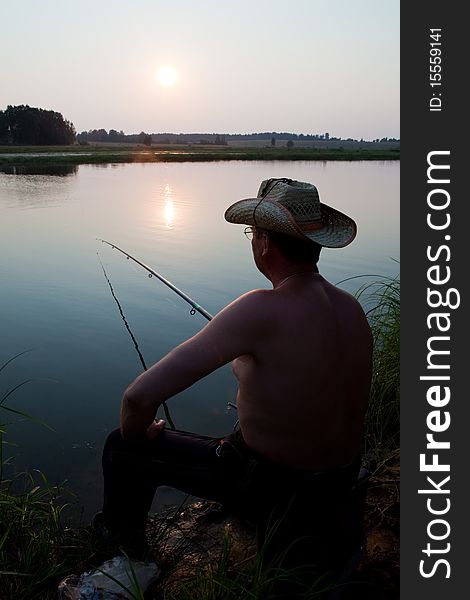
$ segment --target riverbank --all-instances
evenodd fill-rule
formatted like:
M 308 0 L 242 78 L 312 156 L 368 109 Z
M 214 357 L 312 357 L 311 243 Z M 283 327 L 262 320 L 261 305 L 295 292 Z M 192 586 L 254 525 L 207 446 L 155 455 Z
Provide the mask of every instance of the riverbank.
M 160 577 L 146 597 L 150 600 L 262 600 L 269 598 L 270 581 L 259 567 L 256 558 L 255 531 L 250 525 L 227 513 L 216 502 L 202 501 L 171 509 L 164 514 L 151 516 L 148 521 L 146 534 L 150 550 L 147 559 L 159 565 Z M 3 599 L 50 600 L 57 598 L 57 586 L 64 577 L 98 568 L 111 555 L 95 539 L 88 525 L 71 528 L 66 526 L 63 511 L 64 499 L 43 482 L 38 481 L 26 493 L 14 497 L 0 491 L 3 514 L 0 520 L 0 591 Z M 375 469 L 370 480 L 364 523 L 365 543 L 361 560 L 341 600 L 399 600 L 399 497 L 400 457 L 397 451 L 389 453 Z M 135 600 L 143 598 L 136 594 Z
M 255 147 L 200 145 L 175 145 L 134 146 L 124 145 L 20 146 L 0 146 L 0 168 L 19 166 L 77 165 L 82 164 L 176 162 L 227 161 L 239 160 L 244 161 L 272 161 L 276 160 L 297 161 L 309 161 L 400 160 L 400 149 L 382 149 L 338 147 L 334 148 L 292 147 Z
M 217 597 L 226 600 L 264 597 L 262 591 L 264 581 L 256 581 L 257 573 L 255 533 L 247 524 L 228 514 L 216 503 L 204 501 L 169 511 L 166 515 L 149 518 L 147 535 L 152 552 L 152 558 L 163 571 L 152 597 L 155 600 L 168 600 Z M 388 454 L 372 475 L 368 487 L 368 494 L 364 522 L 365 543 L 361 560 L 350 582 L 344 592 L 343 600 L 397 600 L 399 596 L 399 519 L 400 505 L 399 498 L 400 456 L 398 451 Z M 212 590 L 213 594 L 201 595 L 202 589 Z

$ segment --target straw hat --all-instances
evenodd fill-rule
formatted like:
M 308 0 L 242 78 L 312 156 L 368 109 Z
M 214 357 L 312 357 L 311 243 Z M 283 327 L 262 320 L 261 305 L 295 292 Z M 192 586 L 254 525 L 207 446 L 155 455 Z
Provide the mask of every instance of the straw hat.
M 348 216 L 320 202 L 317 188 L 312 184 L 284 178 L 275 178 L 262 181 L 256 198 L 243 199 L 231 205 L 225 212 L 225 218 L 228 222 L 240 224 L 253 225 L 260 228 L 316 242 L 322 246 L 334 248 L 343 247 L 350 244 L 356 235 L 357 229 L 356 223 Z

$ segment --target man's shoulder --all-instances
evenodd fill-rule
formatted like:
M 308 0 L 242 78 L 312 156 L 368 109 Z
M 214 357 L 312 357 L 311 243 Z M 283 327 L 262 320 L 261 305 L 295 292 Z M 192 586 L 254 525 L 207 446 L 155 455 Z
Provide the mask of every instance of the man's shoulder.
M 251 310 L 255 308 L 260 305 L 264 305 L 269 302 L 272 295 L 272 291 L 265 289 L 255 289 L 250 291 L 243 294 L 230 303 L 224 310 L 228 309 L 247 310 Z
M 362 307 L 357 297 L 345 290 L 325 280 L 324 281 L 324 288 L 330 298 L 332 298 L 347 305 L 363 312 Z
M 235 299 L 218 313 L 205 329 L 217 335 L 221 334 L 230 336 L 251 338 L 265 333 L 269 328 L 272 321 L 271 315 L 273 314 L 272 305 L 272 291 L 263 289 L 258 289 L 247 292 Z
M 338 322 L 342 324 L 347 330 L 354 331 L 355 336 L 359 334 L 364 335 L 364 339 L 371 339 L 371 331 L 369 323 L 363 307 L 357 297 L 345 290 L 331 284 L 331 292 L 328 294 L 332 305 L 337 315 Z

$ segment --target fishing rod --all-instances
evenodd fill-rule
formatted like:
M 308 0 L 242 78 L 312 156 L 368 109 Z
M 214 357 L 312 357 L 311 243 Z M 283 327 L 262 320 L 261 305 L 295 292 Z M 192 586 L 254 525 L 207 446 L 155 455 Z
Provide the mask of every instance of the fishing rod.
M 163 283 L 177 294 L 189 304 L 190 304 L 192 308 L 189 314 L 194 315 L 196 311 L 206 318 L 209 322 L 214 317 L 210 313 L 172 283 L 147 265 L 134 257 L 113 243 L 100 238 L 95 238 L 99 241 L 106 244 L 122 253 L 126 258 L 131 260 L 142 267 L 149 273 L 149 277 L 155 276 Z
M 134 346 L 139 356 L 144 371 L 148 370 L 145 360 L 141 352 L 137 341 L 128 323 L 123 311 L 120 303 L 115 293 L 114 289 L 105 269 L 98 252 L 97 253 L 98 258 L 105 277 L 110 289 L 112 296 L 116 303 L 118 307 L 121 317 L 130 336 L 134 344 Z M 163 402 L 162 404 L 166 419 L 172 430 L 174 430 L 175 426 L 168 408 L 166 402 Z

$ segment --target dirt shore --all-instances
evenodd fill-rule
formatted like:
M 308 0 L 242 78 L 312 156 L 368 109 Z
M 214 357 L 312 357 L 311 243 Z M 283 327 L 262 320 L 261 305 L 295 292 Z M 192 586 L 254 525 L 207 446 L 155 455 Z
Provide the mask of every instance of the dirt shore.
M 177 598 L 179 586 L 194 579 L 197 573 L 209 569 L 218 562 L 226 540 L 230 540 L 229 570 L 236 572 L 253 566 L 256 554 L 254 531 L 245 524 L 224 512 L 221 506 L 213 502 L 201 501 L 180 509 L 171 511 L 165 515 L 151 519 L 148 528 L 148 536 L 156 560 L 164 574 L 155 592 L 154 599 L 160 599 L 172 594 Z M 372 475 L 369 484 L 364 526 L 366 541 L 362 558 L 356 571 L 342 598 L 346 600 L 397 600 L 399 596 L 399 480 L 400 472 L 398 450 L 389 456 L 381 465 L 379 471 Z

